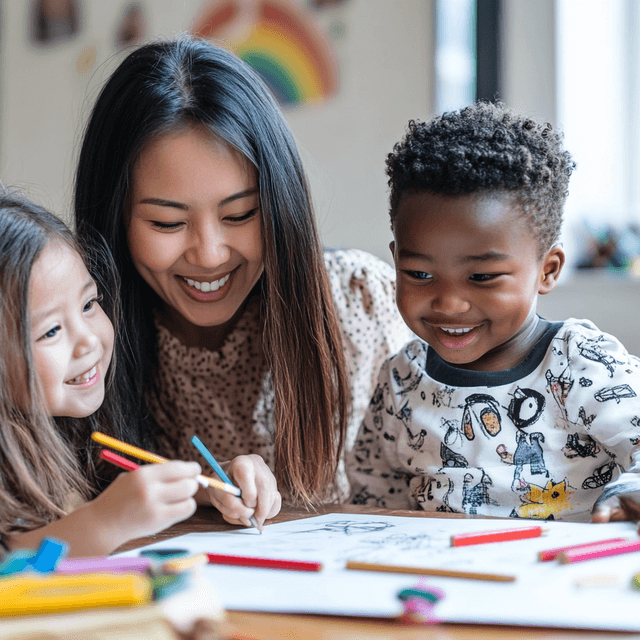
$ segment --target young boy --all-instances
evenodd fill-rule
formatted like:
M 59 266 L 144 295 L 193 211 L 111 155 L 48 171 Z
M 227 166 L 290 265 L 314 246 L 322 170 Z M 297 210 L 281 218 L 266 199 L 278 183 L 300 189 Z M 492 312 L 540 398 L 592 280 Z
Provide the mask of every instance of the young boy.
M 407 325 L 419 337 L 382 365 L 376 390 L 348 461 L 353 503 L 518 518 L 589 520 L 638 519 L 640 512 L 640 359 L 628 354 L 617 340 L 584 319 L 550 323 L 536 314 L 537 295 L 553 291 L 566 258 L 558 242 L 569 178 L 575 165 L 553 129 L 517 115 L 500 104 L 479 103 L 423 123 L 411 121 L 406 136 L 387 158 L 392 228 L 395 240 L 390 244 L 397 272 L 397 304 Z

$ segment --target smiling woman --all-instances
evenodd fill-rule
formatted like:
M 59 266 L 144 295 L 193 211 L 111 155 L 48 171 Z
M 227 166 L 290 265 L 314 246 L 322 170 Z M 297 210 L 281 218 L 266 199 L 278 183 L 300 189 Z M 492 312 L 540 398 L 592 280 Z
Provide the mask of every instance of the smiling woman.
M 272 489 L 264 484 L 263 459 L 274 472 L 284 497 L 305 502 L 348 497 L 343 451 L 350 448 L 369 400 L 379 364 L 411 337 L 394 306 L 394 271 L 385 263 L 360 251 L 323 251 L 318 236 L 306 180 L 293 137 L 275 101 L 258 75 L 234 55 L 205 41 L 184 37 L 147 45 L 131 53 L 109 79 L 98 98 L 85 133 L 76 178 L 75 213 L 79 236 L 91 242 L 97 231 L 107 239 L 122 278 L 122 300 L 127 336 L 118 355 L 125 368 L 118 383 L 127 397 L 128 440 L 182 459 L 201 459 L 189 442 L 197 434 L 220 460 L 230 461 L 225 470 L 245 495 L 255 496 L 257 520 L 273 514 Z M 219 507 L 217 495 L 208 496 Z

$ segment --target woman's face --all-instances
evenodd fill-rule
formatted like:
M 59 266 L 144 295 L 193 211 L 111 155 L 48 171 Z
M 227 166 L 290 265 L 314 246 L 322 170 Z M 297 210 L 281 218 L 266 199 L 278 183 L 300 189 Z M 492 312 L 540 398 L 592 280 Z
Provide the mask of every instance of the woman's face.
M 205 129 L 193 128 L 160 136 L 145 148 L 134 167 L 127 228 L 128 244 L 134 265 L 142 277 L 166 304 L 170 315 L 197 327 L 217 327 L 231 321 L 263 272 L 262 234 L 256 171 L 242 155 L 219 142 Z

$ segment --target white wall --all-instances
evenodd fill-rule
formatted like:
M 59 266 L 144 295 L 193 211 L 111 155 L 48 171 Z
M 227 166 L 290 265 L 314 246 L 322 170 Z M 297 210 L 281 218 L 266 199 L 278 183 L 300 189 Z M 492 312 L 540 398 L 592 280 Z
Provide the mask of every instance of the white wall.
M 286 116 L 300 144 L 302 157 L 308 170 L 323 242 L 330 246 L 363 248 L 390 260 L 388 244 L 391 240 L 387 212 L 387 190 L 384 169 L 385 156 L 402 134 L 409 118 L 428 118 L 432 77 L 429 55 L 431 38 L 431 0 L 348 0 L 339 6 L 315 13 L 326 28 L 336 20 L 343 22 L 343 36 L 333 43 L 342 69 L 340 94 L 321 106 L 286 110 Z M 28 41 L 30 0 L 5 0 L 2 4 L 0 52 L 0 178 L 7 184 L 21 184 L 35 200 L 65 216 L 70 212 L 75 157 L 84 122 L 97 91 L 124 54 L 116 51 L 112 35 L 129 0 L 84 0 L 82 32 L 73 39 L 56 47 L 36 47 Z M 203 4 L 200 0 L 155 0 L 147 3 L 148 37 L 172 35 L 187 29 Z M 84 77 L 76 71 L 77 58 L 94 45 L 98 59 L 92 73 Z

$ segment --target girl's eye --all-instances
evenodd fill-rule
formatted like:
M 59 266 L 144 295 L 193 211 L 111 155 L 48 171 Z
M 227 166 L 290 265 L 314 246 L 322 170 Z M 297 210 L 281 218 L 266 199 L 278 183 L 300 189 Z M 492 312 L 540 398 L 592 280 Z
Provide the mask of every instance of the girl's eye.
M 475 282 L 487 282 L 494 279 L 499 276 L 497 275 L 499 274 L 472 274 L 469 279 Z
M 151 221 L 151 225 L 156 228 L 163 230 L 173 230 L 178 228 L 183 224 L 179 222 L 177 223 L 166 223 L 158 221 Z
M 407 271 L 407 274 L 411 277 L 418 280 L 428 280 L 432 278 L 432 275 L 427 272 L 409 270 L 411 271 Z
M 87 302 L 83 308 L 83 312 L 86 312 L 92 309 L 95 304 L 100 302 L 102 300 L 102 296 L 97 296 L 93 297 L 89 300 Z
M 57 325 L 51 329 L 44 334 L 41 338 L 48 339 L 46 338 L 51 338 L 55 337 L 60 330 L 61 329 L 60 325 Z
M 236 223 L 243 222 L 252 218 L 258 213 L 259 209 L 260 208 L 256 208 L 243 215 L 239 216 L 228 216 L 226 219 L 231 222 Z

